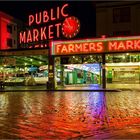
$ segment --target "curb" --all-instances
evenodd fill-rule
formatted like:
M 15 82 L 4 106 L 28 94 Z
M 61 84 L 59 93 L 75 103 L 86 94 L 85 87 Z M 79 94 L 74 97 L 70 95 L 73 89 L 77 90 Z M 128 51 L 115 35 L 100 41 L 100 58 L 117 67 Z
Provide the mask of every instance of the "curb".
M 55 92 L 61 92 L 59 91 L 64 92 L 120 92 L 123 90 L 112 89 L 114 90 L 108 89 L 104 90 L 106 89 L 96 90 L 90 90 L 86 89 L 88 90 L 0 90 L 0 92 L 33 92 L 42 91 Z

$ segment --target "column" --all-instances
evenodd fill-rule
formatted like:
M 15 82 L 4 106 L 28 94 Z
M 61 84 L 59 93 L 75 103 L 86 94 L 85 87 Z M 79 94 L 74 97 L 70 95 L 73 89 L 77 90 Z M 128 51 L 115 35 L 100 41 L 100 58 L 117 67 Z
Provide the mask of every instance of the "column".
M 104 88 L 105 90 L 106 86 L 106 76 L 105 63 L 105 54 L 102 54 L 102 88 Z
M 48 65 L 48 89 L 53 90 L 55 89 L 55 83 L 54 70 L 54 56 L 52 56 L 49 54 L 48 60 L 49 58 Z

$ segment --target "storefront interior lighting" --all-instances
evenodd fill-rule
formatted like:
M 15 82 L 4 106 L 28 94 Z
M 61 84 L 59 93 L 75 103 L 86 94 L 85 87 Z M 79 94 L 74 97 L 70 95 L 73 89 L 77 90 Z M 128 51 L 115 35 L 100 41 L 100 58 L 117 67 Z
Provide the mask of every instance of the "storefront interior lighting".
M 125 56 L 121 57 L 124 59 L 125 59 Z
M 140 62 L 132 62 L 134 63 L 130 62 L 128 63 L 106 63 L 106 66 L 140 66 Z

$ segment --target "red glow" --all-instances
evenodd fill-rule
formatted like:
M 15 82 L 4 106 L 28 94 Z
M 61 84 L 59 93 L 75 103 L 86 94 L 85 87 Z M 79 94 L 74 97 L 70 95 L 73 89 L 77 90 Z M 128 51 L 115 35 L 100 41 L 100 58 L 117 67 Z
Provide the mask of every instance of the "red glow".
M 38 39 L 39 33 L 37 29 L 33 29 L 33 41 L 38 41 Z
M 55 46 L 55 53 L 56 55 L 65 54 L 75 54 L 79 53 L 77 54 L 86 53 L 96 53 L 103 52 L 104 47 L 103 46 L 102 42 L 98 42 L 96 43 L 79 43 L 63 44 L 59 44 Z
M 21 31 L 19 36 L 20 38 L 20 44 L 22 43 L 26 43 L 33 42 L 41 40 L 52 39 L 54 38 L 54 32 L 56 32 L 56 37 L 59 38 L 60 36 L 60 29 L 61 23 L 57 23 L 57 24 L 52 25 L 54 24 L 48 26 L 42 27 L 39 29 L 35 29 L 22 32 Z
M 46 40 L 47 38 L 45 33 L 46 29 L 46 27 L 42 28 L 41 29 L 41 40 Z
M 121 51 L 125 50 L 123 51 L 134 50 L 140 50 L 140 40 L 127 40 L 125 41 L 118 41 L 120 42 L 115 41 L 113 42 L 109 41 L 108 44 L 108 50 L 111 51 Z
M 63 24 L 62 31 L 63 35 L 68 38 L 70 38 L 74 36 L 79 32 L 80 24 L 79 20 L 77 18 L 73 17 L 68 17 L 70 18 L 66 18 Z
M 70 5 L 66 4 L 62 6 L 64 7 L 61 8 L 61 14 L 63 17 L 67 17 L 69 15 L 66 13 L 64 13 L 65 8 L 69 6 Z
M 55 16 L 54 18 L 54 12 L 52 8 L 51 11 L 51 19 L 52 21 L 57 19 L 56 18 Z
M 97 53 L 114 52 L 124 52 L 135 51 L 139 51 L 140 49 L 140 39 L 135 37 L 135 39 L 132 38 L 132 40 L 125 38 L 127 39 L 118 40 L 118 38 L 116 38 L 116 42 L 114 38 L 112 41 L 107 38 L 105 39 L 102 38 L 97 41 L 97 39 L 93 40 L 95 39 L 89 40 L 91 39 L 84 40 L 86 41 L 82 40 L 65 41 L 64 40 L 65 44 L 60 41 L 55 41 L 54 43 L 53 50 L 54 50 L 53 54 L 58 55 L 73 54 L 90 53 Z
M 13 23 L 11 21 L 14 19 L 9 19 L 8 16 L 3 18 L 3 15 L 0 15 L 1 16 L 0 21 L 0 27 L 1 25 L 0 29 L 1 28 L 0 32 L 1 30 L 0 36 L 1 34 L 1 40 L 0 44 L 1 42 L 0 47 L 1 50 L 8 49 L 9 49 L 9 46 L 7 46 L 7 40 L 8 38 L 12 39 L 12 34 L 7 31 L 7 27 L 8 23 L 9 25 Z
M 34 15 L 29 15 L 28 20 L 29 27 L 30 26 L 33 24 L 39 24 L 46 23 L 50 21 L 53 21 L 57 19 L 57 20 L 61 18 L 59 17 L 65 17 L 69 16 L 68 13 L 66 13 L 65 9 L 69 6 L 68 4 L 64 4 L 62 7 L 58 7 L 55 9 L 52 8 L 48 11 L 45 10 L 45 11 L 37 13 Z M 56 10 L 56 15 L 55 13 Z
M 59 33 L 60 29 L 61 23 L 56 24 L 54 25 L 58 28 L 56 28 L 57 30 L 57 38 L 61 37 L 60 36 L 60 31 Z
M 20 32 L 20 43 L 24 42 L 25 44 L 26 42 L 26 32 L 24 31 L 25 32 Z
M 48 12 L 46 11 L 44 11 L 43 14 L 43 23 L 47 23 L 49 20 Z
M 54 25 L 49 25 L 49 32 L 48 30 L 49 35 L 49 39 L 53 39 L 54 38 L 53 35 L 52 29 Z

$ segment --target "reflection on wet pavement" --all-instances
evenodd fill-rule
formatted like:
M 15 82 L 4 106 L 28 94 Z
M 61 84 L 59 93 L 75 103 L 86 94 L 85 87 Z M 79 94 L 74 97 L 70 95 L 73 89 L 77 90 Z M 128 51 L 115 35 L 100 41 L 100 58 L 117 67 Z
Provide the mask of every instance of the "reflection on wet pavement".
M 0 139 L 29 139 L 33 138 L 40 139 L 55 139 L 88 138 L 89 136 L 93 136 L 122 129 L 126 127 L 137 126 L 140 124 L 140 99 L 139 92 L 130 92 L 127 91 L 123 92 L 109 93 L 97 92 L 28 92 L 4 93 L 0 94 Z

